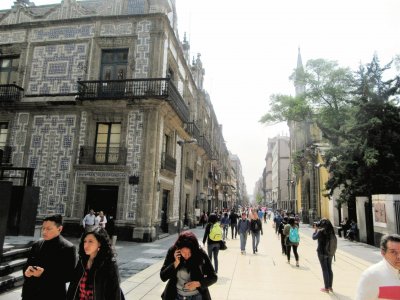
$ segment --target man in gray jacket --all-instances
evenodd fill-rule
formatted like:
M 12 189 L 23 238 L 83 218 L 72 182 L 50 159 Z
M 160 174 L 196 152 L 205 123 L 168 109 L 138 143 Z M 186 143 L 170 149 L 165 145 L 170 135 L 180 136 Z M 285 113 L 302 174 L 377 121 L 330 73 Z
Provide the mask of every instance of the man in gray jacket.
M 247 237 L 250 233 L 250 223 L 246 216 L 246 212 L 242 212 L 241 217 L 241 218 L 238 223 L 238 230 L 240 238 L 240 242 L 241 254 L 246 254 L 245 248 L 246 248 Z

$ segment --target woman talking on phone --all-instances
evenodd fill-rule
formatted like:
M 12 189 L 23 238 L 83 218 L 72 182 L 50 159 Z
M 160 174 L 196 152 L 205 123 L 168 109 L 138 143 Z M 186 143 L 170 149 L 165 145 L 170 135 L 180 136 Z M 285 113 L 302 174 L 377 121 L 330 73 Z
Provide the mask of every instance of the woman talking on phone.
M 162 299 L 169 300 L 207 300 L 211 299 L 208 287 L 217 281 L 217 276 L 215 272 L 208 256 L 200 246 L 197 238 L 193 232 L 185 231 L 180 234 L 173 246 L 169 249 L 160 272 L 161 281 L 168 281 L 167 285 L 162 295 Z

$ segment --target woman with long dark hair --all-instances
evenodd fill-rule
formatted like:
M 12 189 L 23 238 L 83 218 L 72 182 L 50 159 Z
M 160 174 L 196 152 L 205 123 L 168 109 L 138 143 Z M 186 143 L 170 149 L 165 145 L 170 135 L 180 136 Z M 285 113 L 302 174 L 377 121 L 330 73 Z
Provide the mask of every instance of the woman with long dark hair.
M 120 300 L 124 298 L 120 288 L 119 275 L 114 253 L 109 236 L 104 228 L 98 227 L 93 230 L 84 233 L 80 239 L 79 252 L 79 261 L 75 268 L 73 277 L 67 292 L 67 300 L 87 300 L 91 299 L 98 300 Z
M 318 240 L 318 244 L 317 251 L 323 275 L 324 283 L 324 287 L 319 290 L 326 293 L 333 292 L 332 286 L 333 282 L 332 260 L 334 255 L 334 251 L 330 251 L 328 246 L 331 240 L 336 240 L 334 229 L 332 223 L 327 219 L 322 219 L 318 222 L 314 223 L 315 231 L 312 236 L 313 240 Z
M 200 246 L 197 238 L 194 233 L 187 231 L 183 231 L 179 236 L 173 246 L 169 249 L 160 272 L 161 281 L 168 281 L 165 289 L 162 295 L 162 299 L 167 300 L 179 300 L 183 299 L 192 300 L 210 300 L 211 298 L 208 287 L 217 281 L 217 276 L 213 268 L 208 256 Z

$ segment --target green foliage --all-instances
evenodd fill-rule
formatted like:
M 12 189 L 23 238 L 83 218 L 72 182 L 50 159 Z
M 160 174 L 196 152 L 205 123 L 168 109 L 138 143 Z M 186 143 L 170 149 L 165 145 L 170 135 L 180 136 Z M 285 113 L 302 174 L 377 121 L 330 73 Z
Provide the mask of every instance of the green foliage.
M 400 108 L 391 100 L 399 96 L 400 90 L 400 81 L 399 76 L 389 80 L 383 80 L 385 72 L 390 69 L 390 64 L 381 67 L 378 59 L 375 55 L 371 62 L 365 66 L 361 66 L 356 74 L 356 83 L 352 101 L 353 107 L 353 118 L 349 120 L 344 128 L 346 139 L 340 144 L 330 150 L 327 156 L 332 176 L 326 186 L 332 190 L 337 187 L 343 187 L 341 201 L 348 201 L 358 195 L 367 195 L 385 193 L 400 193 L 400 187 L 400 131 Z

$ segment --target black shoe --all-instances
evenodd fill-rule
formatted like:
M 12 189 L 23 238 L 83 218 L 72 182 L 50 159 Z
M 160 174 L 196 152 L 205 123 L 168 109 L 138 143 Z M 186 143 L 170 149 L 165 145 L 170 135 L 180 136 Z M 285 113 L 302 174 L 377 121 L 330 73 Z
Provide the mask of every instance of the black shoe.
M 257 253 L 258 251 L 257 246 L 255 250 Z

